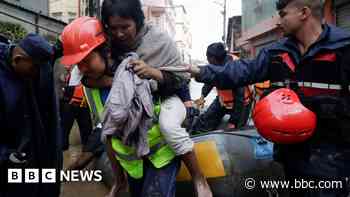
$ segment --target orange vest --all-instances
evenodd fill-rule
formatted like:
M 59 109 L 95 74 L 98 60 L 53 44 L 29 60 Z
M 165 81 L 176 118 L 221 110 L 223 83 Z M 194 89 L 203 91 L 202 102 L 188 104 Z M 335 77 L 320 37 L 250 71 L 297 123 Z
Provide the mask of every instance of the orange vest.
M 70 101 L 70 104 L 77 104 L 81 106 L 81 107 L 85 106 L 85 102 L 83 86 L 81 83 L 80 85 L 76 86 L 75 86 L 74 90 L 73 95 Z
M 219 97 L 220 104 L 226 108 L 227 109 L 233 109 L 234 103 L 234 95 L 232 90 L 219 90 L 218 88 L 217 92 Z
M 226 108 L 227 109 L 233 109 L 234 105 L 234 102 L 235 96 L 232 90 L 220 90 L 218 89 L 217 91 L 218 93 L 220 104 Z M 250 87 L 249 86 L 245 86 L 247 87 L 244 87 L 244 97 L 243 102 L 244 106 L 246 106 L 250 103 L 252 94 L 252 91 Z
M 232 90 L 219 90 L 218 88 L 217 93 L 218 91 L 219 100 L 222 106 L 223 106 L 227 109 L 233 109 L 234 105 L 234 98 L 235 96 Z M 244 106 L 247 106 L 250 102 L 252 94 L 252 91 L 250 86 L 246 86 L 245 88 L 244 86 Z M 232 58 L 234 60 L 239 60 L 239 57 L 235 55 L 231 54 L 229 54 Z

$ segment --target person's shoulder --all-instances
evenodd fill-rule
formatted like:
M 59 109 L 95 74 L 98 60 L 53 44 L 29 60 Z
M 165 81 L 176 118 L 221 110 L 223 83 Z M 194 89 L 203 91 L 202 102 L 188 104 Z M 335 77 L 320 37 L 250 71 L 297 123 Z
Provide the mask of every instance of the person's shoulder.
M 276 51 L 288 51 L 288 43 L 289 45 L 291 41 L 292 42 L 290 38 L 286 37 L 283 37 L 281 38 L 269 45 L 261 49 L 261 52 L 270 53 Z
M 337 27 L 333 25 L 328 25 L 329 32 L 328 33 L 329 42 L 348 42 L 346 43 L 350 44 L 350 33 L 347 31 L 341 28 Z
M 274 50 L 272 49 L 286 48 L 286 47 L 289 43 L 293 42 L 291 38 L 287 37 L 283 37 L 279 39 L 268 47 L 266 48 L 269 49 Z

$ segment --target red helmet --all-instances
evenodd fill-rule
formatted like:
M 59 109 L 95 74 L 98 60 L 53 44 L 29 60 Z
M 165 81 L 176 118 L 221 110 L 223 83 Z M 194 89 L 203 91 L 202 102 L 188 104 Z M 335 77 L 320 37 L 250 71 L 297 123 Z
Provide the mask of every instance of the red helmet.
M 63 56 L 61 60 L 61 63 L 66 66 L 70 66 L 78 63 L 84 59 L 91 51 L 106 41 L 106 37 L 103 31 L 103 27 L 101 23 L 97 18 L 84 16 L 76 19 L 66 26 L 63 30 L 61 36 L 63 48 Z
M 316 115 L 311 111 L 302 105 L 296 93 L 288 88 L 282 88 L 274 91 L 259 101 L 256 105 L 253 112 L 253 121 L 259 133 L 265 138 L 273 142 L 283 144 L 289 144 L 303 142 L 312 136 L 316 127 Z

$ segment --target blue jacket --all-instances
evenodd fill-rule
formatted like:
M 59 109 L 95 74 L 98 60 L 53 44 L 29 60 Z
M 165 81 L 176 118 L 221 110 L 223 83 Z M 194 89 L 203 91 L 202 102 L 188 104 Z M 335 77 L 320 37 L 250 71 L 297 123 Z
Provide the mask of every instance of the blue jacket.
M 318 41 L 312 45 L 310 49 L 303 55 L 301 55 L 293 38 L 284 38 L 267 48 L 263 48 L 255 60 L 241 60 L 228 62 L 224 67 L 218 67 L 213 65 L 209 65 L 201 68 L 200 73 L 196 80 L 200 82 L 208 83 L 221 88 L 233 88 L 270 80 L 273 82 L 283 80 L 287 78 L 294 78 L 301 81 L 307 80 L 312 82 L 331 83 L 338 82 L 339 73 L 335 73 L 336 70 L 329 66 L 322 66 L 322 68 L 316 68 L 316 66 L 311 65 L 313 58 L 325 52 L 334 51 L 337 53 L 350 46 L 350 35 L 341 29 L 333 26 L 324 25 L 323 28 L 324 29 Z M 296 76 L 291 77 L 289 68 L 286 67 L 277 69 L 278 65 L 274 63 L 281 53 L 287 53 L 297 67 L 296 68 Z M 340 54 L 337 59 L 342 58 Z
M 14 72 L 10 63 L 10 59 L 13 47 L 0 42 L 0 145 L 0 153 L 2 153 L 0 164 L 0 168 L 21 168 L 20 165 L 14 164 L 8 160 L 8 153 L 14 151 L 25 152 L 28 156 L 28 161 L 22 168 L 54 168 L 58 170 L 62 168 L 61 133 L 58 112 L 58 104 L 54 89 L 52 65 L 50 62 L 40 66 L 40 73 L 37 78 L 30 81 L 21 78 Z M 60 190 L 59 183 L 55 184 L 35 184 L 29 186 L 25 184 L 17 184 L 8 188 L 6 194 L 0 187 L 0 196 L 18 196 L 43 197 L 49 195 L 54 197 L 58 197 Z M 8 175 L 0 173 L 0 176 L 7 176 Z

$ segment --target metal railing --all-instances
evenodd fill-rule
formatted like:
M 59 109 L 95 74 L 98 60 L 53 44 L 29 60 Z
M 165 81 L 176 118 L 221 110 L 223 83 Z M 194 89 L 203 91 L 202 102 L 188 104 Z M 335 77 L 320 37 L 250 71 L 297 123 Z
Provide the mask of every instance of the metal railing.
M 35 27 L 36 33 L 38 33 L 41 31 L 38 29 L 43 29 L 43 30 L 57 34 L 57 35 L 61 33 L 59 32 L 58 32 L 43 26 L 38 24 L 39 18 L 40 17 L 38 13 L 38 15 L 36 15 L 35 19 L 35 23 L 34 23 L 31 21 L 21 18 L 5 12 L 1 11 L 0 10 L 0 14 L 2 14 L 9 17 L 22 22 L 32 25 Z

